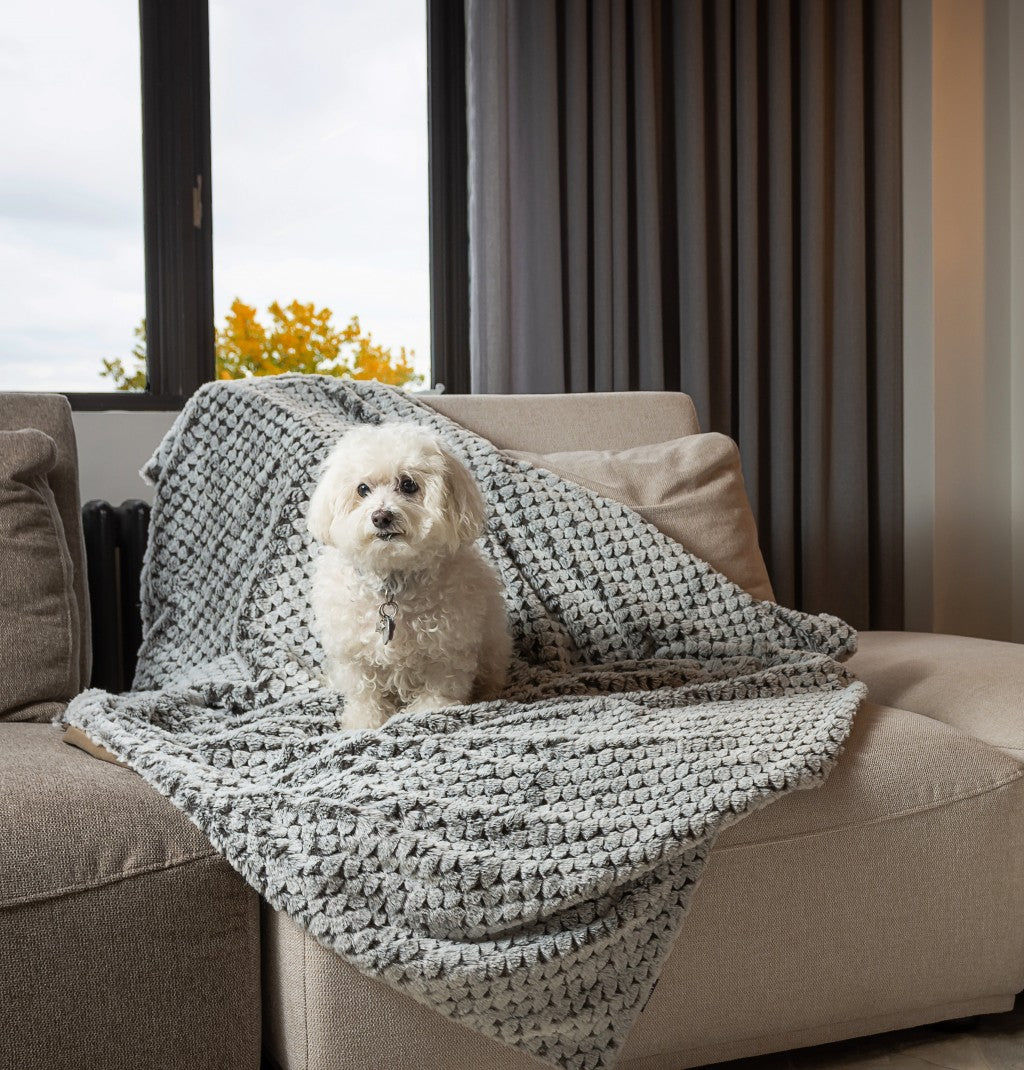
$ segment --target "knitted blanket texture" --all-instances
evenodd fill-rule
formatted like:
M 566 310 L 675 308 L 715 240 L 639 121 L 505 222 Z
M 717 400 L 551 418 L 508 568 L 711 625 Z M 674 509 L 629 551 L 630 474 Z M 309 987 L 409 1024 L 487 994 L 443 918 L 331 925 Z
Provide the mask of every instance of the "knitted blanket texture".
M 731 822 L 794 789 L 818 786 L 834 764 L 864 690 L 838 661 L 855 648 L 855 633 L 836 617 L 811 616 L 755 600 L 626 508 L 503 454 L 489 443 L 395 389 L 312 375 L 207 385 L 190 400 L 145 470 L 157 484 L 143 578 L 144 637 L 133 692 L 119 696 L 91 689 L 73 701 L 62 717 L 123 760 L 194 820 L 238 872 L 269 901 L 358 968 L 472 1029 L 564 1068 L 609 1068 L 652 988 L 679 928 L 716 834 Z M 478 478 L 491 512 L 482 544 L 502 575 L 515 650 L 509 687 L 496 701 L 392 718 L 376 733 L 338 730 L 343 695 L 324 689 L 309 605 L 310 570 L 317 550 L 303 520 L 322 459 L 350 425 L 399 418 L 435 429 Z

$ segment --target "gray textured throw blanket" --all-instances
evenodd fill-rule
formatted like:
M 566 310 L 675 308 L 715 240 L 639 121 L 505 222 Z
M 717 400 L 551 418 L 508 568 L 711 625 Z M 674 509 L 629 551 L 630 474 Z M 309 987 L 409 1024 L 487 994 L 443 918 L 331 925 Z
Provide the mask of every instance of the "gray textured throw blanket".
M 625 508 L 503 455 L 489 444 L 393 388 L 317 377 L 286 376 L 206 387 L 191 400 L 147 467 L 157 485 L 144 578 L 144 639 L 133 693 L 86 692 L 70 704 L 64 718 L 119 756 L 192 818 L 250 885 L 356 966 L 465 1025 L 565 1068 L 608 1068 L 657 979 L 717 832 L 788 790 L 819 785 L 837 756 L 864 690 L 836 660 L 852 650 L 856 637 L 844 623 L 757 602 Z M 319 645 L 311 629 L 308 584 L 315 547 L 303 521 L 320 460 L 349 425 L 383 419 L 411 420 L 434 427 L 477 476 L 492 513 L 484 540 L 503 577 L 516 649 L 511 684 L 501 700 L 391 719 L 380 732 L 339 732 L 341 698 L 318 682 Z

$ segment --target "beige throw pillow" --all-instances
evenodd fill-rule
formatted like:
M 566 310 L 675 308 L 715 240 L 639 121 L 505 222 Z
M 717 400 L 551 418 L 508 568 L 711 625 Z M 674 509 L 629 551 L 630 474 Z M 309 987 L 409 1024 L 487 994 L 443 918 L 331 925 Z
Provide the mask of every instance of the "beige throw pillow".
M 621 451 L 584 451 L 542 454 L 506 450 L 507 456 L 533 464 L 631 508 L 666 535 L 682 544 L 689 552 L 702 559 L 758 599 L 775 600 L 758 542 L 755 522 L 747 499 L 737 446 L 726 435 L 705 433 Z
M 49 720 L 57 710 L 80 690 L 78 608 L 73 586 L 73 567 L 60 516 L 47 476 L 56 464 L 57 451 L 53 438 L 38 430 L 0 431 L 0 677 L 0 720 Z

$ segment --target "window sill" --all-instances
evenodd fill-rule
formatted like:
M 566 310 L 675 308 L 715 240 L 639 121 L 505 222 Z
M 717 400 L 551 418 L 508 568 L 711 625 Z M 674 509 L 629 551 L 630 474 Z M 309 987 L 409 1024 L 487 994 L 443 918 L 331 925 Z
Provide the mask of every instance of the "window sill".
M 109 392 L 70 392 L 65 394 L 69 401 L 73 411 L 179 411 L 187 399 L 180 395 L 156 395 L 148 392 L 118 391 Z

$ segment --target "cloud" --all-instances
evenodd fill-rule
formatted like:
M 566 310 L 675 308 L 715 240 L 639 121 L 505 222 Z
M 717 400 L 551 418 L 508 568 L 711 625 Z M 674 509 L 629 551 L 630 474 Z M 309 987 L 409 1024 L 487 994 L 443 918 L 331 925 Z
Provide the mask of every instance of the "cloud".
M 331 307 L 340 321 L 358 313 L 364 326 L 385 346 L 415 348 L 421 371 L 429 368 L 429 303 L 425 6 L 421 0 L 388 0 L 370 5 L 298 3 L 283 13 L 278 4 L 260 3 L 244 6 L 211 2 L 211 30 L 215 300 L 220 319 L 236 295 L 263 308 L 272 300 L 309 300 Z
M 98 373 L 101 358 L 131 351 L 133 326 L 143 314 L 144 300 L 139 45 L 137 27 L 114 6 L 64 3 L 59 8 L 23 5 L 6 12 L 0 27 L 0 90 L 6 103 L 0 115 L 0 267 L 0 388 L 105 389 Z
M 419 370 L 429 368 L 425 4 L 420 0 L 376 0 L 372 5 L 298 1 L 287 6 L 256 0 L 240 5 L 211 0 L 212 173 L 216 319 L 219 323 L 235 295 L 262 309 L 273 300 L 299 299 L 329 306 L 342 323 L 355 313 L 379 343 L 416 349 Z M 6 149 L 0 167 L 0 387 L 105 390 L 97 374 L 101 357 L 128 356 L 143 308 L 141 157 L 137 24 L 92 6 L 64 3 L 59 13 L 23 6 L 0 26 L 0 86 L 6 99 L 20 102 L 0 113 L 0 136 Z

